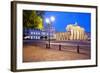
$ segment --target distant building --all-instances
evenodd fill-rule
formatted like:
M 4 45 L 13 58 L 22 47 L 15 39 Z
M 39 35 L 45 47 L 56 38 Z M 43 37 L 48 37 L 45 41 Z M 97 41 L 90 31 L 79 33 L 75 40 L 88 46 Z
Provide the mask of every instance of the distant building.
M 81 27 L 77 25 L 77 23 L 73 24 L 69 24 L 66 28 L 67 32 L 59 32 L 55 34 L 55 39 L 58 40 L 87 40 L 88 38 L 88 36 L 85 32 L 84 28 Z
M 54 28 L 50 28 L 50 31 L 46 30 L 33 29 L 24 30 L 24 34 L 27 36 L 24 36 L 24 39 L 29 39 L 38 40 L 42 39 L 40 40 L 48 40 L 50 35 L 50 39 L 54 39 L 54 33 L 55 35 L 54 30 L 55 32 Z
M 84 28 L 81 27 L 77 25 L 77 23 L 73 24 L 71 24 L 67 25 L 66 30 L 68 32 L 55 32 L 55 29 L 52 27 L 50 27 L 50 31 L 48 28 L 45 28 L 45 30 L 33 29 L 24 29 L 24 33 L 23 31 L 24 35 L 24 39 L 28 39 L 39 40 L 48 40 L 50 37 L 50 39 L 61 40 L 90 40 L 90 33 L 86 33 Z
M 56 33 L 55 34 L 55 39 L 58 40 L 69 40 L 70 38 L 70 32 L 58 32 Z

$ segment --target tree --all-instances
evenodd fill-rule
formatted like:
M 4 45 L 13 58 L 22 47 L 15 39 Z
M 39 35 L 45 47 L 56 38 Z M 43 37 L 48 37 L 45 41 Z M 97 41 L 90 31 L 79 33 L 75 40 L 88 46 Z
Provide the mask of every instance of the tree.
M 43 28 L 43 20 L 40 14 L 39 16 L 36 11 L 28 10 L 24 10 L 23 13 L 23 24 L 24 28 L 31 28 L 38 29 L 42 30 Z

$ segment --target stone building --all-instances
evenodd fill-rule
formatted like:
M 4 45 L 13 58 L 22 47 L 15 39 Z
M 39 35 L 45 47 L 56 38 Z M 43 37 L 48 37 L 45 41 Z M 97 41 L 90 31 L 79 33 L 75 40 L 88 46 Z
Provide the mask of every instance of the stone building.
M 70 33 L 68 32 L 57 32 L 59 33 L 55 33 L 55 39 L 58 40 L 69 40 L 70 36 Z
M 73 24 L 71 24 L 67 25 L 66 30 L 68 31 L 66 32 L 59 32 L 55 34 L 55 39 L 58 40 L 87 40 L 88 38 L 87 34 L 85 32 L 84 28 L 81 27 L 77 25 L 77 23 Z

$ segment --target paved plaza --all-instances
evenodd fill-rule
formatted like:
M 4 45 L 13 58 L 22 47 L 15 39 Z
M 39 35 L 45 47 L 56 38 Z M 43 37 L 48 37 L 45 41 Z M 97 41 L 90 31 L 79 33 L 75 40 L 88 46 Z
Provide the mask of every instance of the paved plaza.
M 48 41 L 36 41 L 34 42 L 31 40 L 32 41 L 28 40 L 26 41 L 24 41 L 23 50 L 23 62 L 32 62 L 47 61 L 55 61 L 70 60 L 81 60 L 90 59 L 91 57 L 90 52 L 91 50 L 90 45 L 90 41 L 51 41 L 51 43 L 50 48 L 46 48 L 46 43 L 48 43 Z M 57 45 L 52 45 L 53 43 L 57 43 L 68 44 L 61 47 L 63 48 L 60 50 L 59 51 L 59 46 Z M 80 46 L 80 53 L 77 53 L 77 46 L 74 45 L 76 45 L 79 44 Z

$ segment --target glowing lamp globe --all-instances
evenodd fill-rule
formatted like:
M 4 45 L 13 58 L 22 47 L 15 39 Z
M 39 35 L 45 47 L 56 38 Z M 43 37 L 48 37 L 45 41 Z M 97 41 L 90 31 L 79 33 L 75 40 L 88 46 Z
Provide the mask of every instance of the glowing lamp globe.
M 52 23 L 53 22 L 55 21 L 55 17 L 53 16 L 50 17 Z
M 47 24 L 50 24 L 50 21 L 47 17 L 46 20 L 45 20 Z

